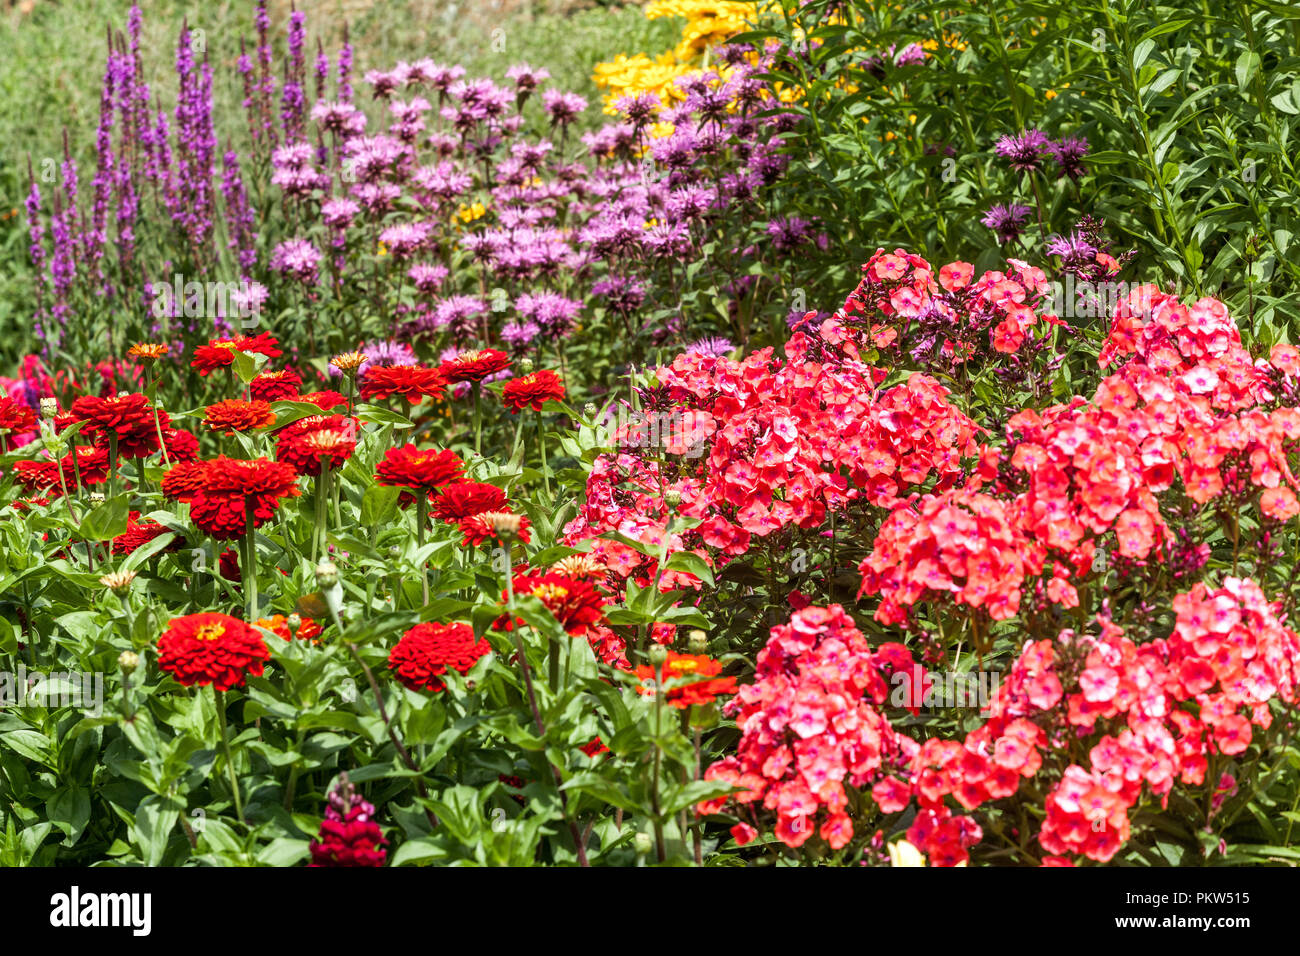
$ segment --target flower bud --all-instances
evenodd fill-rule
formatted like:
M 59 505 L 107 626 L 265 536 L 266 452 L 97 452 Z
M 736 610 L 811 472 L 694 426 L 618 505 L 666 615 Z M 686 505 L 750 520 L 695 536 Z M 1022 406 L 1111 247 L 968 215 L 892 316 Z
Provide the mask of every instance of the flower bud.
M 596 405 L 591 402 L 586 402 L 583 408 L 583 414 L 589 419 L 594 419 L 595 416 L 598 410 Z
M 90 492 L 88 496 L 89 500 L 92 504 L 98 504 L 103 503 L 105 499 L 105 495 L 100 492 Z
M 707 653 L 707 635 L 703 630 L 695 629 L 688 633 L 688 648 L 690 654 L 697 655 L 703 655 Z
M 676 489 L 668 489 L 664 494 L 665 503 L 671 508 L 676 508 L 680 505 L 682 498 L 680 491 Z
M 650 664 L 658 670 L 661 669 L 666 662 L 668 653 L 666 646 L 659 644 L 653 644 L 648 650 L 647 654 Z
M 502 542 L 509 542 L 519 538 L 522 526 L 522 516 L 506 511 L 491 511 L 479 514 L 477 518 L 488 525 Z
M 40 399 L 40 412 L 42 417 L 47 418 L 53 418 L 57 416 L 59 411 L 59 404 L 57 399 L 53 397 L 45 397 Z
M 518 369 L 521 374 L 524 375 L 530 374 L 535 368 L 535 364 L 531 358 L 523 357 L 518 362 Z
M 292 634 L 296 636 L 302 625 L 302 618 L 296 611 L 288 616 L 286 622 Z
M 119 656 L 118 661 L 118 665 L 124 674 L 128 675 L 132 673 L 138 668 L 140 661 L 139 655 L 132 651 L 123 651 Z
M 128 592 L 137 573 L 132 570 L 120 570 L 101 576 L 98 581 L 115 595 L 122 596 Z
M 652 838 L 649 834 L 642 832 L 638 832 L 634 837 L 633 844 L 635 851 L 638 856 L 646 856 L 653 850 L 653 842 Z
M 334 562 L 327 560 L 323 560 L 317 566 L 315 570 L 315 575 L 318 586 L 322 588 L 331 588 L 338 584 L 339 580 L 339 568 Z

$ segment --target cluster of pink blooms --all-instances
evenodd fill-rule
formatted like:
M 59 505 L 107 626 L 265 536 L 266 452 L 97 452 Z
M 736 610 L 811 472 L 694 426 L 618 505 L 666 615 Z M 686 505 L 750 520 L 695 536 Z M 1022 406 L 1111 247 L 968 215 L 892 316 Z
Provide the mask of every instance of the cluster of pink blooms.
M 680 404 L 708 412 L 716 426 L 700 470 L 676 482 L 685 512 L 759 535 L 787 524 L 818 528 L 828 511 L 861 502 L 890 509 L 861 568 L 862 593 L 881 596 L 874 617 L 886 625 L 909 623 L 913 605 L 929 601 L 938 612 L 1006 621 L 1021 615 L 1024 590 L 1069 609 L 1082 603 L 1076 584 L 1093 577 L 1097 552 L 1105 549 L 1134 564 L 1170 562 L 1185 533 L 1162 515 L 1162 497 L 1180 490 L 1192 504 L 1239 510 L 1255 501 L 1263 518 L 1284 521 L 1300 513 L 1289 457 L 1300 449 L 1300 349 L 1279 344 L 1266 360 L 1250 357 L 1223 303 L 1205 298 L 1188 306 L 1149 285 L 1134 289 L 1116 308 L 1100 362 L 1115 369 L 1088 398 L 1009 417 L 1003 442 L 979 445 L 980 430 L 921 375 L 882 393 L 880 372 L 862 361 L 866 348 L 885 349 L 935 314 L 971 316 L 983 307 L 992 350 L 1012 353 L 1043 317 L 1031 305 L 1045 290 L 1041 274 L 1021 263 L 973 281 L 971 268 L 958 262 L 936 272 L 921 258 L 901 252 L 873 257 L 845 308 L 815 329 L 793 335 L 784 367 L 760 354 L 741 363 L 683 355 L 658 377 Z M 837 849 L 852 837 L 843 786 L 866 787 L 883 814 L 918 809 L 906 837 L 936 865 L 961 864 L 985 834 L 968 812 L 1021 794 L 1021 782 L 1032 777 L 1044 803 L 1037 834 L 1012 827 L 998 835 L 1049 866 L 1112 859 L 1130 837 L 1130 813 L 1146 798 L 1167 806 L 1173 787 L 1215 787 L 1213 808 L 1237 785 L 1229 773 L 1211 778 L 1216 761 L 1240 756 L 1273 721 L 1272 703 L 1294 706 L 1300 681 L 1300 640 L 1254 580 L 1232 576 L 1215 585 L 1197 582 L 1173 598 L 1174 631 L 1166 637 L 1127 635 L 1102 603 L 1095 633 L 1029 641 L 1004 676 L 980 726 L 962 740 L 906 738 L 885 717 L 882 675 L 911 664 L 903 645 L 868 646 L 841 608 L 804 608 L 771 634 L 754 679 L 733 701 L 742 738 L 735 753 L 706 774 L 743 790 L 699 806 L 702 813 L 738 807 L 737 843 L 755 838 L 759 806 L 775 813 L 774 834 L 792 848 L 817 835 Z M 659 473 L 655 462 L 629 498 L 612 471 L 579 525 L 593 528 L 622 509 L 658 508 Z M 934 396 L 943 426 L 917 431 L 915 414 L 881 414 L 887 395 Z M 915 440 L 907 451 L 887 440 L 859 438 L 883 424 L 886 435 Z M 840 403 L 838 388 L 856 380 L 857 393 Z M 723 552 L 742 553 L 747 537 Z M 839 456 L 852 445 L 857 463 Z
M 862 362 L 852 335 L 828 319 L 815 337 L 797 331 L 786 345 L 787 360 L 776 359 L 768 348 L 739 361 L 693 353 L 679 355 L 671 365 L 657 370 L 658 390 L 670 397 L 660 414 L 667 423 L 661 457 L 619 429 L 613 441 L 634 446 L 598 457 L 589 475 L 585 504 L 577 517 L 564 528 L 569 545 L 613 530 L 641 541 L 657 554 L 669 512 L 664 497 L 679 495 L 678 513 L 703 520 L 692 534 L 671 542 L 671 549 L 703 550 L 725 560 L 748 551 L 754 539 L 788 527 L 817 528 L 825 522 L 829 509 L 842 510 L 855 500 L 885 507 L 928 480 L 940 488 L 955 485 L 965 476 L 960 460 L 978 451 L 978 426 L 949 402 L 947 389 L 921 373 L 892 388 L 879 388 L 885 373 Z M 598 548 L 629 577 L 643 556 L 624 546 L 604 541 Z
M 906 606 L 949 592 L 956 603 L 985 610 L 994 621 L 1012 618 L 1019 609 L 1023 582 L 1041 571 L 1045 550 L 1023 533 L 1003 503 L 988 495 L 962 489 L 924 497 L 916 508 L 897 508 L 879 529 L 872 553 L 858 566 L 863 578 L 859 594 L 882 594 L 882 600 L 874 616 L 885 625 L 906 621 Z
M 1051 327 L 1065 325 L 1055 314 L 1040 308 L 1051 289 L 1043 271 L 1020 260 L 1008 260 L 1008 272 L 991 271 L 976 279 L 973 265 L 960 261 L 941 266 L 937 274 L 925 258 L 899 250 L 888 254 L 881 248 L 862 268 L 863 277 L 835 318 L 864 325 L 870 345 L 881 350 L 893 348 L 919 359 L 939 355 L 952 365 L 966 361 L 983 346 L 978 336 L 987 335 L 989 349 L 1001 354 L 1017 353 L 1034 330 L 1049 331 Z
M 758 658 L 754 683 L 742 686 L 726 710 L 734 712 L 742 735 L 736 754 L 710 766 L 705 779 L 726 781 L 745 790 L 731 798 L 723 797 L 699 805 L 700 813 L 717 813 L 732 799 L 741 807 L 757 804 L 776 813 L 775 835 L 789 846 L 799 847 L 816 832 L 834 849 L 842 848 L 853 836 L 853 824 L 846 810 L 849 799 L 844 783 L 861 789 L 892 769 L 907 765 L 917 751 L 917 743 L 897 733 L 878 709 L 887 700 L 889 676 L 900 671 L 910 680 L 914 661 L 910 652 L 900 644 L 885 644 L 873 651 L 842 607 L 835 605 L 828 608 L 808 607 L 794 613 L 789 624 L 773 628 L 770 639 Z M 740 823 L 732 831 L 738 843 L 750 842 L 757 832 L 750 824 Z

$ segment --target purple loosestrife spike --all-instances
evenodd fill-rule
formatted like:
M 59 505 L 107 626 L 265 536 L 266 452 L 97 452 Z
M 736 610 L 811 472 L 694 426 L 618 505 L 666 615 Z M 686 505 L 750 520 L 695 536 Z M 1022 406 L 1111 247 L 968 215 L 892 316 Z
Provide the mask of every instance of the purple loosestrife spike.
M 351 84 L 351 73 L 353 57 L 353 49 L 350 43 L 348 26 L 345 21 L 343 31 L 343 44 L 339 52 L 337 67 L 337 76 L 336 97 L 339 102 L 346 103 L 351 102 L 353 95 L 353 90 Z
M 255 216 L 250 206 L 242 178 L 238 155 L 234 150 L 227 150 L 223 156 L 223 174 L 221 186 L 226 216 L 229 248 L 235 251 L 242 279 L 246 282 L 250 279 L 257 260 L 255 222 Z
M 29 234 L 29 254 L 32 262 L 35 279 L 35 301 L 34 320 L 38 337 L 45 338 L 43 324 L 46 283 L 44 237 L 44 232 L 41 221 L 41 194 L 33 173 L 30 157 L 28 157 L 29 191 L 25 204 Z
M 288 58 L 285 71 L 285 79 L 281 96 L 281 121 L 285 141 L 298 141 L 303 137 L 305 126 L 306 100 L 304 91 L 305 77 L 305 57 L 304 53 L 305 37 L 305 14 L 295 9 L 290 15 L 288 35 Z

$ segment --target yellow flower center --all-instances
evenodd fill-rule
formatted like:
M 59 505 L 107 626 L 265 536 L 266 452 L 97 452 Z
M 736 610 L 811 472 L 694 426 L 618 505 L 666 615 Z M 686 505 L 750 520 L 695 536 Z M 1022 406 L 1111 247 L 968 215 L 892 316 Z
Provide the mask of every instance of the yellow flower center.
M 548 603 L 561 601 L 568 596 L 568 589 L 562 586 L 548 583 L 539 585 L 534 589 L 532 593 L 545 603 Z
M 222 624 L 205 624 L 199 627 L 194 636 L 199 640 L 216 640 L 222 637 L 226 631 Z

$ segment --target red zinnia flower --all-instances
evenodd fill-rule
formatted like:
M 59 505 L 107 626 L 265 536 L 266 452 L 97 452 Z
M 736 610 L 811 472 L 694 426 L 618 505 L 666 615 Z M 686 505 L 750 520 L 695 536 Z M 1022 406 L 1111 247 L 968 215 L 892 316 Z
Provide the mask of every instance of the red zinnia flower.
M 79 474 L 81 484 L 85 486 L 101 484 L 107 481 L 109 463 L 107 450 L 100 447 L 78 446 L 58 461 L 63 474 L 63 480 L 69 489 L 77 487 L 77 479 Z M 57 472 L 54 479 L 58 481 Z
M 603 606 L 607 603 L 605 597 L 589 582 L 550 572 L 542 575 L 517 574 L 513 581 L 514 595 L 518 597 L 531 594 L 540 600 L 570 635 L 580 635 L 601 620 Z M 508 614 L 497 621 L 496 627 L 510 630 L 511 626 Z M 507 596 L 503 591 L 503 602 Z
M 144 394 L 135 393 L 122 396 L 99 397 L 95 396 L 83 396 L 74 402 L 69 413 L 73 421 L 85 422 L 80 435 L 94 439 L 96 446 L 108 448 L 110 436 L 117 438 L 117 456 L 124 458 L 143 458 L 157 451 L 159 446 L 153 408 Z M 170 424 L 168 418 L 160 412 L 162 425 Z
M 246 514 L 252 514 L 252 527 L 258 527 L 275 515 L 282 497 L 300 495 L 296 474 L 290 465 L 263 458 L 247 461 L 221 456 L 207 463 L 201 485 L 191 499 L 191 518 L 198 527 L 216 539 L 233 539 L 245 533 Z
M 527 406 L 540 412 L 547 400 L 563 400 L 565 393 L 562 381 L 553 370 L 541 370 L 509 381 L 504 387 L 502 394 L 502 402 L 515 414 Z
M 439 370 L 448 382 L 478 382 L 508 367 L 510 360 L 506 353 L 491 349 L 464 352 L 445 362 L 440 366 Z
M 32 409 L 5 396 L 0 396 L 0 452 L 16 447 L 15 436 L 32 431 L 36 428 L 37 417 Z
M 238 399 L 227 399 L 207 407 L 204 423 L 211 430 L 222 430 L 226 435 L 269 427 L 275 423 L 277 417 L 265 400 L 246 401 Z
M 61 488 L 57 487 L 59 483 L 59 464 L 53 461 L 25 460 L 14 463 L 12 473 L 15 479 L 29 494 L 53 487 L 61 495 Z
M 263 664 L 271 655 L 259 633 L 244 622 L 224 614 L 206 612 L 183 616 L 172 620 L 158 641 L 158 664 L 161 669 L 170 673 L 184 686 L 212 684 L 217 691 L 224 691 L 243 686 L 247 675 L 260 676 L 263 672 Z
M 302 384 L 302 378 L 295 370 L 286 368 L 278 371 L 264 371 L 253 378 L 249 383 L 251 399 L 269 402 L 276 400 L 293 399 L 298 393 L 298 389 Z
M 402 487 L 422 491 L 430 496 L 439 488 L 455 480 L 463 473 L 464 464 L 453 452 L 446 450 L 420 450 L 412 443 L 403 446 L 389 449 L 377 466 L 376 479 L 380 484 Z M 404 492 L 401 498 L 403 505 L 415 500 L 414 496 Z
M 411 405 L 417 404 L 426 396 L 441 398 L 444 394 L 446 383 L 439 370 L 416 365 L 406 366 L 382 366 L 372 365 L 360 379 L 360 397 L 366 401 L 386 399 L 393 395 L 400 395 Z
M 356 418 L 339 415 L 325 416 L 309 416 L 291 423 L 281 431 L 277 440 L 276 459 L 287 462 L 301 475 L 320 475 L 322 461 L 328 460 L 330 469 L 338 469 L 355 452 L 357 431 L 360 424 Z
M 487 483 L 472 481 L 458 481 L 444 487 L 433 503 L 432 514 L 436 517 L 450 523 L 488 511 L 503 510 L 507 505 L 507 495 L 502 489 Z
M 199 370 L 201 376 L 205 376 L 216 369 L 230 366 L 233 362 L 233 352 L 237 350 L 247 353 L 259 353 L 271 358 L 278 358 L 283 354 L 273 336 L 268 332 L 254 337 L 242 336 L 233 339 L 223 338 L 210 340 L 208 344 L 196 348 L 191 366 Z
M 331 411 L 336 408 L 347 405 L 348 401 L 344 394 L 331 390 L 324 390 L 297 396 L 296 401 L 311 403 L 316 405 L 325 411 Z
M 177 463 L 162 476 L 161 487 L 164 497 L 183 502 L 189 502 L 203 484 L 208 462 L 199 460 L 190 460 Z
M 114 554 L 129 555 L 139 548 L 172 529 L 148 518 L 144 523 L 139 521 L 139 512 L 129 512 L 127 530 L 112 540 L 112 550 Z M 179 542 L 175 542 L 166 550 L 173 550 L 179 547 Z
M 669 650 L 663 668 L 663 680 L 666 688 L 665 701 L 672 707 L 684 709 L 694 705 L 704 706 L 712 703 L 716 696 L 735 693 L 736 687 L 736 677 L 718 677 L 723 665 L 719 662 L 703 655 L 682 654 Z M 635 674 L 642 680 L 637 692 L 652 696 L 655 692 L 655 669 L 651 664 L 636 667 Z
M 164 445 L 169 458 L 174 461 L 192 461 L 198 458 L 198 439 L 190 432 L 183 429 L 164 427 L 162 432 Z
M 240 568 L 238 555 L 236 551 L 227 549 L 222 551 L 218 558 L 218 572 L 222 578 L 235 583 L 242 582 L 242 573 Z
M 441 678 L 450 668 L 463 674 L 469 671 L 478 660 L 491 649 L 486 639 L 475 640 L 473 629 L 465 623 L 444 624 L 426 621 L 407 630 L 390 652 L 388 666 L 402 684 L 413 690 L 443 691 L 446 685 Z

